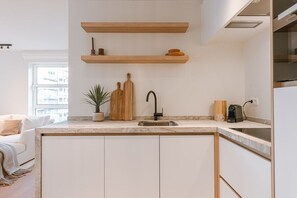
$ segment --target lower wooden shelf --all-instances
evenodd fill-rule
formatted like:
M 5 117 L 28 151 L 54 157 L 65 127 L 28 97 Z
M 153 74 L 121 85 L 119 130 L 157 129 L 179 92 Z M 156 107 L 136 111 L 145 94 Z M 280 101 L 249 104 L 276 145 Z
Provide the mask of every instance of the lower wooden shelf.
M 288 87 L 297 86 L 297 80 L 293 81 L 281 82 L 274 82 L 273 84 L 274 88 Z
M 297 55 L 274 55 L 274 62 L 279 63 L 296 63 L 297 61 Z
M 95 56 L 87 55 L 83 55 L 82 57 L 81 55 L 81 60 L 87 63 L 127 63 L 134 64 L 138 63 L 147 64 L 155 64 L 162 63 L 160 64 L 167 63 L 185 63 L 189 60 L 189 56 L 133 56 L 107 55 L 93 55 Z

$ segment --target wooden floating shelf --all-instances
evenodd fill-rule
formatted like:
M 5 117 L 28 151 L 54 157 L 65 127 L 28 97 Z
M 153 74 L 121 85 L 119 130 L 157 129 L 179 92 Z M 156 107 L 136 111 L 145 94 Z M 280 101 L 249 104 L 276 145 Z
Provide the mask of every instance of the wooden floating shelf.
M 278 18 L 275 18 L 273 21 L 273 32 L 279 31 L 284 32 L 290 31 L 291 32 L 296 32 L 297 30 L 296 25 L 297 17 L 296 15 L 292 17 L 292 15 L 288 15 L 279 21 Z
M 111 56 L 107 55 L 101 56 L 97 55 L 93 56 L 89 55 L 83 55 L 80 59 L 87 63 L 127 63 L 134 64 L 138 63 L 147 64 L 156 63 L 154 64 L 163 63 L 185 63 L 189 60 L 189 56 Z
M 81 26 L 86 32 L 91 33 L 184 33 L 188 30 L 189 23 L 185 22 L 83 22 L 82 21 Z
M 286 55 L 288 56 L 284 55 L 275 55 L 274 58 L 274 62 L 281 63 L 296 63 L 297 61 L 297 55 Z
M 289 81 L 285 82 L 274 82 L 274 88 L 288 87 L 297 86 L 297 81 Z

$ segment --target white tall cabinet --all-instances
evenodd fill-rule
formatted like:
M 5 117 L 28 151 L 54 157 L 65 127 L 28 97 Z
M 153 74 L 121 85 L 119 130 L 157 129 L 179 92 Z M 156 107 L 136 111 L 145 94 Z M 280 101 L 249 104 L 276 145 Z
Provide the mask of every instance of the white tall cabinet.
M 196 198 L 198 197 L 209 198 L 214 198 L 214 137 L 209 135 L 203 136 L 160 136 L 160 198 Z
M 105 198 L 159 198 L 159 136 L 110 136 L 105 138 Z
M 274 130 L 275 162 L 275 192 L 276 198 L 289 197 L 297 197 L 297 184 L 296 180 L 297 176 L 297 158 L 296 156 L 297 146 L 296 142 L 297 138 L 297 87 L 287 87 L 283 88 L 278 88 L 274 89 Z
M 104 137 L 96 136 L 44 136 L 42 139 L 42 198 L 83 198 L 81 197 L 90 198 L 104 198 Z

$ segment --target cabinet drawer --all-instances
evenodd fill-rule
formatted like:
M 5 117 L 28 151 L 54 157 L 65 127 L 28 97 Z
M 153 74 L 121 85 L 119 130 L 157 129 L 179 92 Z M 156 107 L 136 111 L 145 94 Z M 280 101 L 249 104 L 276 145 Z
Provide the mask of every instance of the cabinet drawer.
M 221 137 L 220 138 L 220 174 L 232 187 L 241 197 L 248 198 L 271 198 L 271 162 L 245 149 L 244 148 Z

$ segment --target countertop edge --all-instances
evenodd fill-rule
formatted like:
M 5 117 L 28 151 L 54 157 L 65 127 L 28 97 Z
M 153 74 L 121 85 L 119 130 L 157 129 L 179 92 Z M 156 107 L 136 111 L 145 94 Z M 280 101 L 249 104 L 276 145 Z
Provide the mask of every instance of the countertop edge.
M 146 127 L 137 125 L 135 121 L 127 122 L 107 122 L 99 124 L 95 124 L 91 122 L 79 121 L 75 122 L 69 122 L 61 123 L 50 126 L 41 127 L 36 129 L 37 140 L 40 140 L 40 136 L 68 136 L 72 135 L 77 136 L 82 135 L 95 136 L 117 136 L 149 135 L 213 135 L 218 132 L 220 136 L 235 142 L 239 145 L 258 154 L 269 160 L 271 159 L 271 143 L 233 130 L 223 122 L 208 121 L 184 122 L 178 120 L 179 126 L 152 126 Z M 271 126 L 247 121 L 246 122 L 237 124 L 245 124 L 246 128 L 253 127 L 258 128 L 269 127 Z

